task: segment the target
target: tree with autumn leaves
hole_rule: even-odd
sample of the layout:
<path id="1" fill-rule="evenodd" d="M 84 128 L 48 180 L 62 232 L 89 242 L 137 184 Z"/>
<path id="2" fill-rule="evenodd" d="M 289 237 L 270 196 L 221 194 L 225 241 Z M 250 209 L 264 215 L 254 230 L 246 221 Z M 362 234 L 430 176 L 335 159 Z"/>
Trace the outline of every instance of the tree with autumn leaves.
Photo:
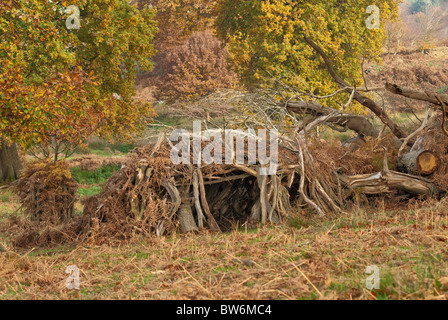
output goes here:
<path id="1" fill-rule="evenodd" d="M 363 61 L 379 61 L 385 39 L 385 22 L 397 20 L 399 0 L 378 0 L 373 7 L 370 1 L 336 0 L 299 1 L 281 0 L 222 0 L 218 2 L 217 32 L 228 44 L 231 56 L 244 83 L 249 86 L 271 86 L 280 79 L 279 90 L 290 87 L 282 93 L 284 98 L 291 98 L 295 92 L 301 92 L 310 97 L 321 96 L 320 103 L 339 110 L 345 105 L 341 103 L 347 101 L 350 106 L 346 111 L 359 112 L 366 108 L 373 112 L 392 132 L 398 139 L 404 139 L 407 135 L 368 94 L 362 94 L 359 89 L 364 87 L 363 68 Z M 375 20 L 380 20 L 375 25 L 371 22 Z"/>
<path id="2" fill-rule="evenodd" d="M 91 134 L 124 139 L 143 129 L 153 112 L 149 105 L 133 101 L 135 76 L 137 68 L 150 70 L 152 66 L 151 59 L 155 52 L 152 42 L 157 29 L 153 10 L 149 8 L 140 10 L 132 6 L 125 0 L 81 0 L 61 1 L 23 0 L 5 0 L 0 3 L 0 132 L 1 139 L 0 160 L 0 179 L 17 178 L 19 167 L 16 144 L 25 149 L 39 146 L 46 156 L 55 156 L 85 141 Z M 68 29 L 66 20 L 74 17 L 66 9 L 70 4 L 79 8 L 80 29 Z"/>
<path id="3" fill-rule="evenodd" d="M 217 31 L 219 36 L 228 43 L 229 51 L 238 71 L 246 85 L 268 85 L 271 78 L 280 78 L 288 85 L 309 92 L 317 92 L 321 95 L 329 94 L 339 89 L 316 50 L 310 45 L 310 41 L 319 45 L 326 54 L 332 58 L 332 65 L 340 77 L 344 79 L 352 86 L 362 87 L 362 60 L 378 60 L 385 39 L 384 22 L 397 18 L 399 0 L 360 1 L 342 0 L 291 1 L 287 0 L 223 0 L 218 2 Z M 380 9 L 380 28 L 368 28 L 366 22 L 370 14 L 365 11 L 373 3 Z M 333 102 L 332 106 L 339 107 Z"/>

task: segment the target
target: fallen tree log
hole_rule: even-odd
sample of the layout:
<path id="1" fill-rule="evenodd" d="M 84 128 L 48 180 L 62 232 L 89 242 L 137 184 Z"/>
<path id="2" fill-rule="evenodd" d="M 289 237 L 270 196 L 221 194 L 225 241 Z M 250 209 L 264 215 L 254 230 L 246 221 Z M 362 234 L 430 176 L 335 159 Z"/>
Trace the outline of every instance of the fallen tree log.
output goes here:
<path id="1" fill-rule="evenodd" d="M 417 150 L 405 154 L 401 156 L 398 160 L 398 171 L 416 175 L 420 175 L 427 176 L 432 174 L 436 171 L 438 166 L 439 160 L 436 154 L 429 150 Z"/>
<path id="2" fill-rule="evenodd" d="M 373 174 L 368 174 L 352 176 L 348 178 L 347 185 L 356 191 L 366 194 L 373 195 L 392 192 L 399 190 L 412 195 L 432 196 L 437 193 L 437 189 L 430 180 L 394 171 L 389 171 L 385 172 L 380 172 Z"/>
<path id="3" fill-rule="evenodd" d="M 325 122 L 340 126 L 341 128 L 349 129 L 363 136 L 378 137 L 379 131 L 371 124 L 369 120 L 362 116 L 339 112 L 333 109 L 316 103 L 301 101 L 288 101 L 286 104 L 286 109 L 297 114 L 306 114 L 318 117 L 323 116 L 330 116 Z"/>
<path id="4" fill-rule="evenodd" d="M 420 196 L 431 196 L 437 193 L 438 191 L 435 185 L 428 179 L 407 174 L 391 170 L 388 169 L 387 154 L 387 149 L 384 147 L 383 167 L 382 171 L 372 174 L 367 174 L 351 176 L 343 179 L 346 185 L 354 191 L 372 195 L 400 191 L 413 195 Z"/>

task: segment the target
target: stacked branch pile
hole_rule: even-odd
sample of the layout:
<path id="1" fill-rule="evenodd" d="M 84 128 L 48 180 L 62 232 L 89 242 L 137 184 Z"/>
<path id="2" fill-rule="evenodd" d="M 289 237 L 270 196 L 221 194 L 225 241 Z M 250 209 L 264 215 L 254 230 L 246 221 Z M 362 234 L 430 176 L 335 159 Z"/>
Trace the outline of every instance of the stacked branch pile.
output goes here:
<path id="1" fill-rule="evenodd" d="M 258 160 L 256 164 L 215 164 L 207 165 L 173 164 L 169 155 L 173 146 L 165 136 L 161 135 L 157 144 L 136 149 L 127 164 L 109 179 L 103 190 L 99 195 L 89 198 L 85 202 L 83 222 L 84 226 L 83 235 L 92 238 L 103 238 L 110 236 L 126 239 L 137 233 L 149 233 L 161 236 L 179 227 L 182 232 L 198 231 L 203 228 L 215 231 L 228 230 L 238 222 L 253 225 L 269 223 L 279 223 L 288 216 L 291 205 L 305 206 L 315 209 L 321 215 L 340 212 L 343 201 L 344 189 L 335 171 L 324 172 L 318 170 L 304 140 L 291 140 L 282 142 L 279 147 L 278 168 L 274 175 L 260 175 L 262 166 Z"/>

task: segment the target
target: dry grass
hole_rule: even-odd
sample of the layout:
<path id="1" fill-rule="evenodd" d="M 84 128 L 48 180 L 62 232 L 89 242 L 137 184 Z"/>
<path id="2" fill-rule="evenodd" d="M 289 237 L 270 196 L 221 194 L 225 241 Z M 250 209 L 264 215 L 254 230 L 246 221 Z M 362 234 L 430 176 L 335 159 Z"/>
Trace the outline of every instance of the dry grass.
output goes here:
<path id="1" fill-rule="evenodd" d="M 112 247 L 107 245 L 96 247 L 60 247 L 15 252 L 3 241 L 6 251 L 0 254 L 0 299 L 363 299 L 424 299 L 447 298 L 448 252 L 448 223 L 447 198 L 441 202 L 430 201 L 416 204 L 404 210 L 397 210 L 381 202 L 369 209 L 358 209 L 352 214 L 321 219 L 296 213 L 291 220 L 291 226 L 269 226 L 258 229 L 235 228 L 233 232 L 222 234 L 204 233 L 157 238 L 153 237 Z M 81 270 L 80 290 L 68 290 L 64 284 L 68 275 L 65 271 L 68 265 L 76 265 Z M 377 265 L 380 269 L 380 290 L 366 290 L 365 281 L 368 275 L 364 272 L 369 265 Z"/>
<path id="2" fill-rule="evenodd" d="M 6 186 L 2 186 L 0 190 L 0 219 L 5 216 L 12 214 L 17 211 L 20 206 L 18 199 L 18 197 Z"/>

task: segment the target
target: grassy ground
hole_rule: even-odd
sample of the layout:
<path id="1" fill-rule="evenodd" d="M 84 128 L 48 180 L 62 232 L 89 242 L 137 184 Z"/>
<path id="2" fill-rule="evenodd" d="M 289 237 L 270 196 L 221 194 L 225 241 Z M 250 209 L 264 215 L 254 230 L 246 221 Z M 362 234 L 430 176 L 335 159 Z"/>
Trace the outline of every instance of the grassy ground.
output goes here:
<path id="1" fill-rule="evenodd" d="M 268 226 L 257 229 L 236 228 L 233 232 L 222 234 L 206 233 L 183 235 L 175 234 L 170 237 L 141 239 L 133 243 L 122 244 L 118 247 L 96 246 L 37 248 L 20 252 L 10 250 L 6 239 L 1 240 L 5 251 L 0 254 L 0 299 L 446 299 L 448 295 L 448 199 L 441 202 L 429 202 L 404 210 L 389 209 L 381 204 L 365 209 L 356 209 L 353 213 L 337 217 L 317 218 L 294 213 L 292 218 L 282 226 Z M 66 288 L 66 267 L 76 265 L 80 271 L 80 290 L 70 290 Z M 379 268 L 379 289 L 367 290 L 366 285 L 366 268 L 373 265 Z M 0 205 L 13 202 L 7 190 L 1 190 Z"/>
<path id="2" fill-rule="evenodd" d="M 76 166 L 71 168 L 71 173 L 73 177 L 79 185 L 78 194 L 79 200 L 75 205 L 75 210 L 77 214 L 82 214 L 83 208 L 81 202 L 85 198 L 93 196 L 100 193 L 104 184 L 105 184 L 107 180 L 112 174 L 120 169 L 120 166 L 112 164 L 108 165 L 103 165 L 92 171 L 83 170 L 79 167 Z"/>

